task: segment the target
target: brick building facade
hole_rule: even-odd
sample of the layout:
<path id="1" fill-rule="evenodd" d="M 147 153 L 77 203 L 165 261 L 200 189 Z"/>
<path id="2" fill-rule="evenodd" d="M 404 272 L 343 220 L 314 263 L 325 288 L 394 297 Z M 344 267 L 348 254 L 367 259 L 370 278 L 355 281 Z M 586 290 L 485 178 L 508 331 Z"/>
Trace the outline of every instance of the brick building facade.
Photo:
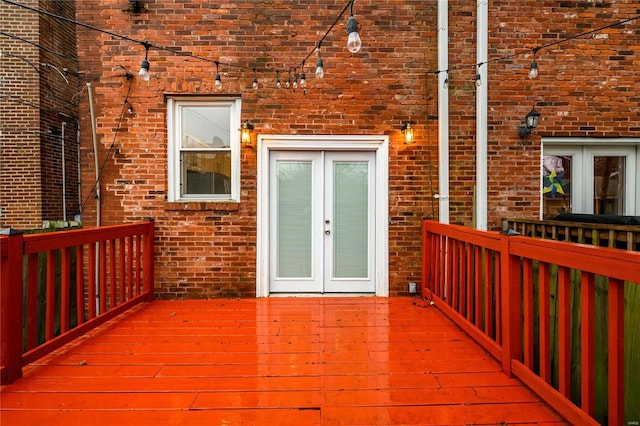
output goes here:
<path id="1" fill-rule="evenodd" d="M 71 221 L 80 211 L 78 113 L 79 80 L 77 74 L 76 25 L 3 3 L 0 6 L 0 19 L 3 31 L 1 48 L 2 52 L 0 111 L 1 130 L 0 145 L 0 228 L 40 229 L 44 221 Z M 76 15 L 74 2 L 29 0 L 21 3 L 32 8 L 38 8 L 71 19 Z"/>
<path id="2" fill-rule="evenodd" d="M 408 283 L 420 281 L 420 219 L 439 216 L 438 151 L 445 119 L 447 126 L 449 185 L 449 222 L 472 226 L 477 219 L 477 132 L 479 87 L 487 90 L 487 185 L 487 228 L 497 229 L 503 216 L 538 218 L 541 214 L 541 162 L 544 148 L 585 147 L 620 144 L 636 153 L 640 128 L 639 33 L 637 19 L 566 41 L 574 36 L 640 15 L 638 1 L 553 1 L 514 0 L 488 1 L 488 61 L 477 59 L 479 6 L 476 2 L 440 1 L 355 1 L 353 11 L 364 47 L 356 54 L 346 49 L 346 23 L 349 11 L 336 21 L 345 4 L 333 1 L 237 1 L 218 7 L 207 2 L 142 1 L 142 9 L 135 13 L 124 0 L 77 2 L 76 19 L 118 35 L 77 27 L 80 75 L 92 83 L 100 169 L 100 224 L 107 225 L 155 217 L 157 241 L 156 283 L 158 298 L 180 298 L 229 296 L 252 297 L 258 292 L 272 258 L 269 228 L 271 151 L 264 146 L 297 140 L 287 152 L 339 152 L 338 142 L 358 147 L 359 138 L 379 140 L 385 154 L 375 158 L 377 169 L 385 169 L 388 181 L 382 193 L 388 205 L 384 216 L 387 237 L 374 249 L 388 256 L 388 295 L 407 294 Z M 202 100 L 239 102 L 238 127 L 247 120 L 254 125 L 252 143 L 239 145 L 238 197 L 225 200 L 181 198 L 181 163 L 173 161 L 174 132 L 181 124 L 178 111 Z M 83 214 L 85 227 L 98 223 L 95 172 L 88 97 L 83 96 L 80 111 Z M 320 45 L 326 77 L 314 78 L 316 52 L 306 60 L 307 88 L 285 88 L 289 75 L 302 72 L 300 64 L 335 20 L 336 25 Z M 439 6 L 448 3 L 448 69 L 438 69 Z M 540 126 L 530 135 L 519 137 L 525 114 L 534 107 L 541 113 Z M 147 45 L 150 76 L 148 83 L 136 75 Z M 401 127 L 409 121 L 414 129 L 416 144 L 405 145 Z M 445 117 L 439 110 L 445 73 L 449 108 Z M 527 77 L 534 50 L 540 73 L 536 79 Z M 481 86 L 476 85 L 476 72 L 487 72 Z M 221 74 L 222 90 L 215 89 L 216 70 Z M 275 87 L 279 75 L 283 87 Z M 259 89 L 251 87 L 255 76 Z M 211 185 L 227 185 L 227 179 Z"/>

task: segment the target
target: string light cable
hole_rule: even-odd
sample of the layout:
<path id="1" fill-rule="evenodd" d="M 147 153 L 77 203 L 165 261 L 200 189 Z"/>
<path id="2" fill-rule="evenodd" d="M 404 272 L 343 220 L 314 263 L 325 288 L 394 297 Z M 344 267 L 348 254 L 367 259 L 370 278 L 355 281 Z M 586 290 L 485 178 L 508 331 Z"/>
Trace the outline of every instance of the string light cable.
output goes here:
<path id="1" fill-rule="evenodd" d="M 0 35 L 29 44 L 39 49 L 47 52 L 57 56 L 61 58 L 69 60 L 76 63 L 78 62 L 78 58 L 76 57 L 69 56 L 65 54 L 55 51 L 47 47 L 41 45 L 37 43 L 10 33 L 5 32 L 0 29 Z M 68 73 L 72 73 L 67 69 L 62 69 Z"/>
<path id="2" fill-rule="evenodd" d="M 473 64 L 466 64 L 448 68 L 447 70 L 439 70 L 427 71 L 427 74 L 433 74 L 437 75 L 446 71 L 447 77 L 444 84 L 448 84 L 448 76 L 450 71 L 454 71 L 468 69 L 477 68 L 490 63 L 500 62 L 521 56 L 533 54 L 534 56 L 529 74 L 530 78 L 535 78 L 538 74 L 538 64 L 536 60 L 536 56 L 538 52 L 544 49 L 590 35 L 640 19 L 640 15 L 630 17 L 587 31 L 568 37 L 541 45 L 527 50 L 506 55 Z"/>
<path id="3" fill-rule="evenodd" d="M 181 56 L 189 57 L 218 65 L 223 64 L 226 66 L 247 70 L 254 70 L 254 67 L 244 66 L 231 63 L 225 63 L 185 51 L 153 44 L 148 42 L 107 30 L 79 21 L 26 5 L 19 3 L 14 0 L 0 0 L 5 3 L 56 19 L 65 22 L 74 24 L 90 30 L 106 34 L 119 39 L 142 45 L 145 49 L 145 59 L 140 65 L 147 65 L 148 61 L 148 51 L 152 49 L 169 52 Z M 301 63 L 305 62 L 316 50 L 327 37 L 349 8 L 351 13 L 347 24 L 348 40 L 348 47 L 351 52 L 357 52 L 360 47 L 356 50 L 354 50 L 356 45 L 361 47 L 361 42 L 357 43 L 352 41 L 355 37 L 359 40 L 359 35 L 357 31 L 357 21 L 353 14 L 353 8 L 355 0 L 349 0 L 340 12 L 337 17 L 319 41 L 304 58 Z M 141 71 L 145 67 L 141 66 Z"/>

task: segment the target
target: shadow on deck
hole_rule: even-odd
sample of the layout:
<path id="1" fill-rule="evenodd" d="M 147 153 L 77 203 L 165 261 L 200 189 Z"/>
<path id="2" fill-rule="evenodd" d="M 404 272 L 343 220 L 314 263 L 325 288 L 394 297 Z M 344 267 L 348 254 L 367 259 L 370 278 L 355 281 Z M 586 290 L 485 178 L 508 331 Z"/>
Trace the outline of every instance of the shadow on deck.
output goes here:
<path id="1" fill-rule="evenodd" d="M 155 424 L 303 425 L 320 424 L 566 424 L 562 418 L 520 382 L 503 374 L 499 363 L 436 308 L 417 298 L 286 298 L 191 301 L 156 301 L 139 306 L 25 368 L 23 378 L 1 389 L 0 425 L 104 424 L 134 425 Z"/>

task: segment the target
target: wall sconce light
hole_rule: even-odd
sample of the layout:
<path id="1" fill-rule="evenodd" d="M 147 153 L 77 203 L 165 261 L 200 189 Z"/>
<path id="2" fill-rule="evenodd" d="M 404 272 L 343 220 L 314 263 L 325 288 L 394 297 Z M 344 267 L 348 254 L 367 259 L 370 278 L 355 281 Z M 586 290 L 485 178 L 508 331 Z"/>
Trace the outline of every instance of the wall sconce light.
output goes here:
<path id="1" fill-rule="evenodd" d="M 254 126 L 248 121 L 250 120 L 246 120 L 242 123 L 241 130 L 241 141 L 243 144 L 247 144 L 251 143 L 251 134 L 254 128 Z"/>
<path id="2" fill-rule="evenodd" d="M 539 123 L 540 113 L 533 108 L 525 117 L 525 126 L 521 127 L 519 134 L 522 139 L 529 135 L 532 134 L 533 130 L 537 127 Z"/>
<path id="3" fill-rule="evenodd" d="M 415 143 L 413 129 L 410 124 L 410 123 L 406 122 L 408 123 L 404 123 L 401 129 L 405 137 L 405 144 L 411 144 Z"/>
<path id="4" fill-rule="evenodd" d="M 129 0 L 129 9 L 134 13 L 140 13 L 142 8 L 142 4 L 141 1 L 137 0 Z"/>

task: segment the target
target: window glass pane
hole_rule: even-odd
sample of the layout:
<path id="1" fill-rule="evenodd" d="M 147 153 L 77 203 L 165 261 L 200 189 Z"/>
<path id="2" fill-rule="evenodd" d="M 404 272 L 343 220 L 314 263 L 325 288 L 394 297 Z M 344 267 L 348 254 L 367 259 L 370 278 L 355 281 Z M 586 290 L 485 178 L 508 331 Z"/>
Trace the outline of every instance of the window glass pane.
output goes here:
<path id="1" fill-rule="evenodd" d="M 572 187 L 571 183 L 572 165 L 572 156 L 543 156 L 543 168 L 542 172 L 543 176 L 542 188 L 543 196 L 543 219 L 552 219 L 561 213 L 570 213 L 572 210 Z"/>
<path id="2" fill-rule="evenodd" d="M 620 215 L 624 214 L 625 172 L 625 156 L 594 156 L 594 213 L 599 214 Z"/>
<path id="3" fill-rule="evenodd" d="M 312 274 L 312 232 L 311 228 L 312 214 L 312 161 L 278 161 L 276 166 L 277 180 L 277 265 L 276 276 L 284 278 L 310 278 Z"/>
<path id="4" fill-rule="evenodd" d="M 231 193 L 231 152 L 204 153 L 200 152 L 182 152 L 181 154 L 182 172 L 183 170 L 181 195 L 191 195 L 216 194 L 227 195 Z"/>
<path id="5" fill-rule="evenodd" d="M 230 108 L 227 106 L 184 106 L 182 109 L 182 137 L 181 144 L 182 148 L 230 148 Z"/>
<path id="6" fill-rule="evenodd" d="M 369 227 L 368 218 L 368 162 L 335 162 L 333 171 L 334 185 L 334 198 L 333 203 L 334 213 L 333 266 L 333 278 L 368 278 L 368 231 Z"/>

